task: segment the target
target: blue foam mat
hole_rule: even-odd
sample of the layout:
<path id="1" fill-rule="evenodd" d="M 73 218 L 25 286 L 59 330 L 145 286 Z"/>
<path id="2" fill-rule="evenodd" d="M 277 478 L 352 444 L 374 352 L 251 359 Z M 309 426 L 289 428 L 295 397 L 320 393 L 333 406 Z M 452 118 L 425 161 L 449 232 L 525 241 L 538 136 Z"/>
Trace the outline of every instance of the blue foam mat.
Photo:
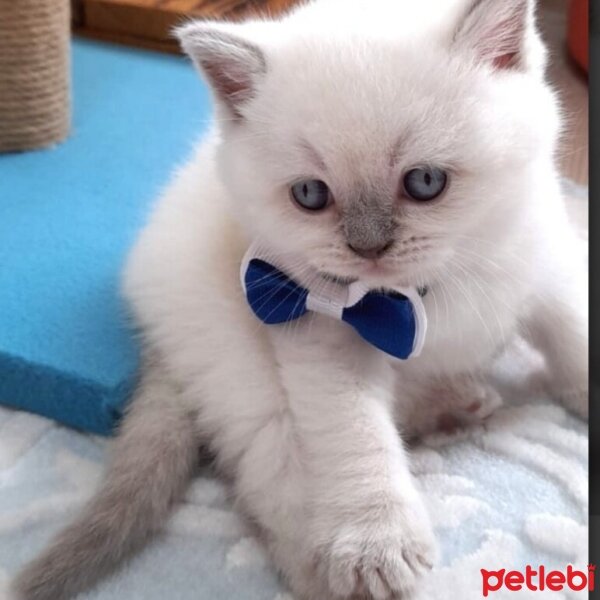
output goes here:
<path id="1" fill-rule="evenodd" d="M 179 57 L 77 39 L 73 40 L 73 127 L 69 140 L 51 149 L 21 154 L 0 155 L 0 403 L 36 412 L 80 429 L 105 434 L 110 433 L 123 408 L 134 383 L 138 362 L 138 348 L 128 324 L 127 312 L 119 293 L 119 279 L 123 261 L 155 198 L 174 166 L 189 154 L 193 140 L 205 129 L 210 118 L 210 96 L 188 62 Z"/>

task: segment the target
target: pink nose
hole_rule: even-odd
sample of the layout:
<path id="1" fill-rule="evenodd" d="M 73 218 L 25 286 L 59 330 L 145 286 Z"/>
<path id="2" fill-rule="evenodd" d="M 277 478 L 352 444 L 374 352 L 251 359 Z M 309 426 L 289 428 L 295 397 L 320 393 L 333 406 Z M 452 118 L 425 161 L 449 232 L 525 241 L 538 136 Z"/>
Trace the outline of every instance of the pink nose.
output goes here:
<path id="1" fill-rule="evenodd" d="M 384 254 L 390 249 L 394 242 L 390 241 L 384 244 L 373 247 L 366 248 L 354 246 L 350 244 L 347 245 L 354 253 L 364 258 L 371 259 L 375 259 L 380 257 Z"/>

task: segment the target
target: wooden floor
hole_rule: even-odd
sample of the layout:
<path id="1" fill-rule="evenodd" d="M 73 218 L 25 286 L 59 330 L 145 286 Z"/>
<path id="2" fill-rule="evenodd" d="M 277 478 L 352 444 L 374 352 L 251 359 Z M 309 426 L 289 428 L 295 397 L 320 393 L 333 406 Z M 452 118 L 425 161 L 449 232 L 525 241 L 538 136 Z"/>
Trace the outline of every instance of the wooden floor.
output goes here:
<path id="1" fill-rule="evenodd" d="M 73 4 L 74 25 L 77 33 L 105 40 L 170 52 L 179 53 L 179 46 L 173 35 L 173 28 L 191 17 L 236 20 L 247 18 L 261 14 L 276 15 L 288 9 L 299 0 L 72 0 Z"/>
<path id="2" fill-rule="evenodd" d="M 549 78 L 559 92 L 562 101 L 565 118 L 565 131 L 559 153 L 559 163 L 564 176 L 580 184 L 588 185 L 588 171 L 589 165 L 588 156 L 589 134 L 588 130 L 589 114 L 589 96 L 587 78 L 571 60 L 566 49 L 567 0 L 540 0 L 540 26 L 545 40 L 550 50 Z"/>

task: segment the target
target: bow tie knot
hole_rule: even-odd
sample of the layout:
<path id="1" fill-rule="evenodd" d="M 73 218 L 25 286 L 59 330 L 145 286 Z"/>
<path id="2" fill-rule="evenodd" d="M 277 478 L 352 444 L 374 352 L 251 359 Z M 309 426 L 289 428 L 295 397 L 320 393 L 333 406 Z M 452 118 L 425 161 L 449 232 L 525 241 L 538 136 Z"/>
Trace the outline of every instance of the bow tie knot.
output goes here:
<path id="1" fill-rule="evenodd" d="M 322 286 L 320 290 L 309 290 L 295 281 L 284 272 L 284 264 L 281 269 L 265 259 L 257 246 L 252 245 L 242 264 L 241 275 L 242 283 L 249 306 L 257 317 L 265 324 L 280 324 L 301 318 L 308 312 L 315 312 L 335 318 L 351 325 L 363 339 L 384 352 L 399 359 L 405 359 L 419 354 L 423 345 L 427 323 L 424 307 L 419 294 L 413 289 L 383 291 L 371 291 L 358 281 L 349 285 L 333 284 Z M 282 257 L 278 263 L 285 263 Z"/>

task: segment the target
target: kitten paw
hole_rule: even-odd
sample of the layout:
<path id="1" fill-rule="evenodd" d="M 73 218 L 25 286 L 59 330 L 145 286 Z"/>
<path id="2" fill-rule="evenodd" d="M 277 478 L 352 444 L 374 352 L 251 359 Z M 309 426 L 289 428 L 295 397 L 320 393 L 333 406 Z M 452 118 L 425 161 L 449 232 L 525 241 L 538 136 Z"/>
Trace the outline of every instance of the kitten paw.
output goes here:
<path id="1" fill-rule="evenodd" d="M 421 518 L 421 514 L 410 515 L 404 510 L 397 510 L 393 518 L 380 518 L 376 521 L 361 519 L 361 524 L 349 524 L 340 528 L 330 545 L 321 553 L 320 568 L 331 592 L 337 598 L 375 600 L 392 600 L 408 598 L 416 588 L 419 578 L 432 568 L 436 554 L 434 538 L 428 521 Z"/>
<path id="2" fill-rule="evenodd" d="M 544 370 L 533 372 L 527 379 L 527 386 L 528 390 L 534 393 L 547 395 L 555 399 L 559 402 L 567 409 L 583 419 L 588 420 L 589 416 L 589 389 L 586 383 L 579 385 L 566 387 L 559 381 L 554 381 L 550 375 Z M 585 380 L 585 376 L 581 375 L 579 381 Z"/>
<path id="3" fill-rule="evenodd" d="M 455 404 L 449 407 L 448 412 L 443 412 L 437 417 L 436 430 L 445 433 L 451 433 L 455 431 L 466 427 L 479 425 L 501 406 L 502 399 L 499 393 L 492 387 L 486 384 L 475 384 L 469 388 L 468 393 L 456 398 Z"/>
<path id="4" fill-rule="evenodd" d="M 487 383 L 465 377 L 439 383 L 417 398 L 401 412 L 401 427 L 408 439 L 421 437 L 428 434 L 440 432 L 448 434 L 467 427 L 479 425 L 502 405 L 502 398 L 496 389 Z"/>
<path id="5" fill-rule="evenodd" d="M 585 420 L 589 420 L 589 390 L 586 388 L 581 388 L 577 389 L 559 391 L 556 395 L 563 406 Z"/>

